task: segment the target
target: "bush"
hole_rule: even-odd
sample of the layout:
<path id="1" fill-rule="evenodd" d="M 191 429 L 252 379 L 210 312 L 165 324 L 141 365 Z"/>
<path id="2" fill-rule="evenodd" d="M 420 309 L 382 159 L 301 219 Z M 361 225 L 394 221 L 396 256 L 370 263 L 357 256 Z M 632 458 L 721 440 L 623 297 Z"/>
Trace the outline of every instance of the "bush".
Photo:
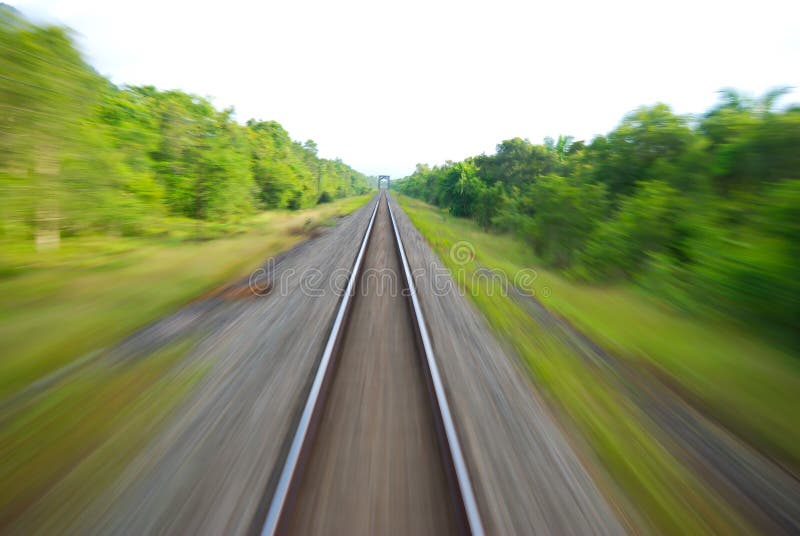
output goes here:
<path id="1" fill-rule="evenodd" d="M 550 264 L 561 267 L 569 267 L 572 263 L 573 257 L 583 249 L 590 235 L 607 210 L 606 189 L 603 185 L 583 184 L 555 175 L 546 175 L 538 179 L 531 188 L 531 194 L 534 213 L 531 239 L 538 255 Z"/>
<path id="2" fill-rule="evenodd" d="M 740 209 L 739 213 L 751 212 L 751 221 L 744 221 L 734 226 L 725 221 L 707 226 L 700 238 L 693 242 L 693 256 L 695 260 L 691 268 L 699 299 L 711 305 L 717 310 L 750 322 L 756 320 L 765 324 L 772 323 L 771 329 L 780 328 L 796 333 L 800 330 L 800 282 L 796 277 L 800 270 L 800 247 L 797 240 L 800 235 L 800 181 L 792 180 L 770 186 L 758 197 Z"/>
<path id="3" fill-rule="evenodd" d="M 652 254 L 667 253 L 677 257 L 685 256 L 682 246 L 683 229 L 679 223 L 686 203 L 673 188 L 661 181 L 638 182 L 635 194 L 624 198 L 613 217 L 600 225 L 593 234 L 580 258 L 590 273 L 601 280 L 622 276 L 633 278 L 642 273 L 646 262 Z"/>

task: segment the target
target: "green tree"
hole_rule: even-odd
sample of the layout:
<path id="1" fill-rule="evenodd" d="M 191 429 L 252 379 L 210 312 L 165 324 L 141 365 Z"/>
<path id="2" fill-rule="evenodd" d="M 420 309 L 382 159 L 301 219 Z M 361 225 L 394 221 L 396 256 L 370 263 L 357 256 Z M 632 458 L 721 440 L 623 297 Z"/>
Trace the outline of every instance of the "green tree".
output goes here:
<path id="1" fill-rule="evenodd" d="M 593 181 L 606 184 L 612 197 L 632 194 L 638 182 L 654 179 L 664 180 L 683 191 L 703 190 L 706 164 L 702 144 L 688 124 L 687 118 L 675 115 L 665 103 L 649 107 L 642 107 L 627 115 L 619 126 L 606 136 L 597 137 L 589 147 L 586 156 L 589 162 L 589 176 Z"/>
<path id="2" fill-rule="evenodd" d="M 683 246 L 684 233 L 681 226 L 681 216 L 684 205 L 677 191 L 662 181 L 649 181 L 638 184 L 635 194 L 622 198 L 617 211 L 612 218 L 599 225 L 589 240 L 582 256 L 583 263 L 595 275 L 602 278 L 622 276 L 635 277 L 642 274 L 648 260 L 652 255 L 670 252 L 679 257 L 685 257 Z"/>
<path id="3" fill-rule="evenodd" d="M 789 88 L 776 88 L 758 99 L 752 99 L 731 89 L 721 91 L 721 101 L 701 119 L 700 129 L 710 142 L 713 178 L 717 190 L 726 195 L 738 191 L 756 191 L 764 185 L 779 180 L 800 178 L 800 115 L 800 110 L 790 108 L 783 112 L 777 111 L 777 103 Z"/>
<path id="4" fill-rule="evenodd" d="M 0 5 L 0 102 L 0 167 L 2 171 L 3 211 L 7 229 L 21 227 L 25 221 L 32 221 L 37 247 L 58 247 L 67 200 L 62 173 L 64 159 L 84 151 L 83 140 L 74 135 L 95 105 L 100 79 L 84 62 L 72 45 L 71 36 L 67 30 L 52 26 L 36 26 L 23 19 L 11 8 Z"/>
<path id="5" fill-rule="evenodd" d="M 474 163 L 467 161 L 450 166 L 444 174 L 439 195 L 445 205 L 454 216 L 470 217 L 474 215 L 485 186 L 476 175 L 477 168 Z"/>
<path id="6" fill-rule="evenodd" d="M 601 185 L 584 184 L 556 175 L 546 175 L 538 179 L 531 187 L 532 202 L 535 208 L 529 239 L 533 244 L 538 255 L 555 266 L 566 267 L 571 265 L 574 257 L 582 250 L 588 238 L 606 212 L 607 203 L 605 186 Z"/>

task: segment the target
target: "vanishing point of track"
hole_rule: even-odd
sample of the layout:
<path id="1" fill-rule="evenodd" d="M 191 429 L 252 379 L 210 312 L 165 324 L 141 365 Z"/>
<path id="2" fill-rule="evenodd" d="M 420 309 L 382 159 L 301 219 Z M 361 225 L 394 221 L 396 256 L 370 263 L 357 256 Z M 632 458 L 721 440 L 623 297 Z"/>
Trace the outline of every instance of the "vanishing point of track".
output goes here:
<path id="1" fill-rule="evenodd" d="M 483 535 L 483 529 L 470 479 L 402 241 L 386 192 L 378 194 L 368 224 L 285 459 L 261 531 L 262 535 L 300 533 L 304 534 L 449 533 Z"/>

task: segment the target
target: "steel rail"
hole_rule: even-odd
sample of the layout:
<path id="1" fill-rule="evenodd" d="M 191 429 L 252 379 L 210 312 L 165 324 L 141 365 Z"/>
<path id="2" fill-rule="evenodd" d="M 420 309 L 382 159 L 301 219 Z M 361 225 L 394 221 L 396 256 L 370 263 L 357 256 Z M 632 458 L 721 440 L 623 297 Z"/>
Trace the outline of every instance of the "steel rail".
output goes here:
<path id="1" fill-rule="evenodd" d="M 407 295 L 410 301 L 414 327 L 421 350 L 423 367 L 435 407 L 434 409 L 446 465 L 450 466 L 449 477 L 460 511 L 460 516 L 472 536 L 484 536 L 484 531 L 468 472 L 439 371 L 403 244 L 392 208 L 387 194 L 378 197 L 351 273 L 345 292 L 341 301 L 299 422 L 294 435 L 261 531 L 261 536 L 273 536 L 281 531 L 281 520 L 292 495 L 292 489 L 297 483 L 297 474 L 304 456 L 311 447 L 308 442 L 316 415 L 323 403 L 325 387 L 330 380 L 335 356 L 344 333 L 348 313 L 353 301 L 355 290 L 380 203 L 386 202 L 389 213 Z"/>
<path id="2" fill-rule="evenodd" d="M 355 286 L 363 261 L 381 198 L 379 194 L 357 256 L 354 262 L 352 272 L 340 304 L 307 399 L 292 441 L 261 532 L 262 536 L 273 536 L 277 532 L 282 513 L 287 503 L 293 478 L 298 467 L 315 412 L 322 401 L 321 396 L 323 385 L 330 372 L 333 355 L 342 334 L 347 314 L 354 295 Z"/>
<path id="3" fill-rule="evenodd" d="M 405 250 L 387 193 L 386 200 L 401 262 L 403 272 L 412 306 L 417 332 L 421 342 L 427 368 L 434 393 L 441 422 L 444 429 L 448 452 L 454 468 L 460 497 L 466 516 L 469 530 L 473 536 L 484 536 L 484 530 L 468 471 L 447 399 L 444 387 L 434 355 L 432 344 L 430 339 Z"/>

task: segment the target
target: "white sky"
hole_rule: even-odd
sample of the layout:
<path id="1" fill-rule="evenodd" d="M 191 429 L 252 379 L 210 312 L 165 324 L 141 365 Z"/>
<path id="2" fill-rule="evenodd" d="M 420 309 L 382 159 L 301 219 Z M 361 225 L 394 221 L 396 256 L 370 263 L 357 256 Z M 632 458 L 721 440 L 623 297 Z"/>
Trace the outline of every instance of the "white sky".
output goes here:
<path id="1" fill-rule="evenodd" d="M 582 140 L 612 130 L 625 113 L 640 105 L 664 101 L 680 113 L 700 113 L 712 105 L 720 88 L 732 87 L 758 94 L 778 85 L 800 86 L 800 0 L 750 2 L 683 0 L 655 3 L 619 0 L 551 2 L 513 1 L 291 1 L 194 1 L 29 0 L 11 3 L 29 16 L 70 26 L 80 34 L 80 44 L 95 68 L 118 84 L 152 84 L 163 89 L 177 88 L 209 97 L 220 107 L 233 105 L 241 122 L 251 117 L 278 120 L 295 140 L 315 139 L 323 157 L 339 157 L 364 173 L 404 176 L 419 162 L 435 164 L 493 150 L 499 141 L 520 135 L 538 143 L 546 135 L 571 134 Z M 800 93 L 796 89 L 788 100 L 800 101 Z"/>

